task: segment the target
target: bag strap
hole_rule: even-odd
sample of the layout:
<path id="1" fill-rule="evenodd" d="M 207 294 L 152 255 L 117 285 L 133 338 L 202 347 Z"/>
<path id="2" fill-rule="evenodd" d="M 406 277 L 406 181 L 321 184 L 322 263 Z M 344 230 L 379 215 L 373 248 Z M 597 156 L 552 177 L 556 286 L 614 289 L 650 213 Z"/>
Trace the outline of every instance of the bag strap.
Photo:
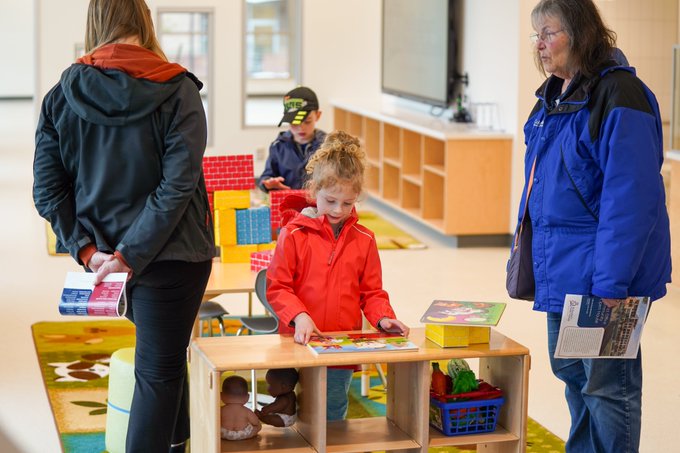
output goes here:
<path id="1" fill-rule="evenodd" d="M 513 250 L 515 250 L 519 243 L 519 239 L 527 217 L 528 209 L 528 201 L 531 191 L 533 185 L 534 175 L 536 163 L 537 155 L 533 162 L 528 181 L 524 209 L 522 219 L 518 228 L 517 234 L 516 234 L 513 246 Z"/>

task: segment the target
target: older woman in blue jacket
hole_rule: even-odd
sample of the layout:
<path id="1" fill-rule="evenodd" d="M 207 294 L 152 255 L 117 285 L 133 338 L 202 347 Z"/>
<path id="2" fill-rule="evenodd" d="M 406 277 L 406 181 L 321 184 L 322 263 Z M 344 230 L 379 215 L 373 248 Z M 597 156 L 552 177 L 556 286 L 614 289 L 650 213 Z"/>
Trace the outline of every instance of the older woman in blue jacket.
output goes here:
<path id="1" fill-rule="evenodd" d="M 541 0 L 532 12 L 534 50 L 537 67 L 548 78 L 535 92 L 538 99 L 524 127 L 526 147 L 525 172 L 526 183 L 519 212 L 521 217 L 526 202 L 533 232 L 532 247 L 535 285 L 534 310 L 547 312 L 549 350 L 553 373 L 566 384 L 566 400 L 573 420 L 566 447 L 568 452 L 636 452 L 640 441 L 642 372 L 640 354 L 634 359 L 554 359 L 554 355 L 565 294 L 590 294 L 601 297 L 607 305 L 614 306 L 629 296 L 649 296 L 652 300 L 664 297 L 671 270 L 669 222 L 665 205 L 664 187 L 660 171 L 663 160 L 663 148 L 661 118 L 655 96 L 635 74 L 634 69 L 612 59 L 615 54 L 615 33 L 605 26 L 592 0 Z M 526 191 L 533 168 L 533 175 L 530 195 L 527 202 Z"/>

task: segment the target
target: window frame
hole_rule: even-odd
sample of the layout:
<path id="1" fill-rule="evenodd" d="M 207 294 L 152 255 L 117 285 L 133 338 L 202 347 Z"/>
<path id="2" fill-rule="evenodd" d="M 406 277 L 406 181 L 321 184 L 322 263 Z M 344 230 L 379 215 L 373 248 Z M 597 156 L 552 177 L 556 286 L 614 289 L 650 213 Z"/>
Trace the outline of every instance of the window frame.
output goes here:
<path id="1" fill-rule="evenodd" d="M 291 53 L 290 64 L 290 71 L 291 77 L 288 79 L 280 79 L 274 78 L 262 80 L 280 81 L 282 87 L 286 84 L 286 89 L 282 88 L 275 93 L 271 93 L 273 97 L 277 97 L 278 103 L 285 93 L 296 86 L 302 84 L 302 40 L 303 36 L 302 21 L 303 8 L 302 0 L 287 0 L 292 10 L 292 16 L 293 22 L 288 33 L 289 39 L 289 52 Z M 241 35 L 242 39 L 241 78 L 241 121 L 243 130 L 252 128 L 257 129 L 276 127 L 278 121 L 271 125 L 259 124 L 251 124 L 247 123 L 246 111 L 249 98 L 254 98 L 255 96 L 248 93 L 248 83 L 249 79 L 248 72 L 248 37 L 251 33 L 248 32 L 248 0 L 242 0 L 242 31 Z"/>
<path id="2" fill-rule="evenodd" d="M 207 80 L 201 80 L 211 88 L 206 96 L 201 93 L 201 98 L 206 100 L 207 132 L 207 147 L 213 146 L 214 138 L 214 128 L 215 122 L 214 115 L 215 109 L 214 105 L 215 101 L 215 79 L 214 75 L 215 71 L 214 64 L 215 9 L 210 7 L 158 7 L 156 13 L 156 19 L 155 26 L 158 39 L 164 52 L 166 51 L 161 42 L 163 35 L 176 36 L 176 33 L 163 33 L 161 29 L 161 14 L 168 13 L 207 14 L 207 33 L 205 33 L 207 41 L 207 66 L 206 76 Z M 200 36 L 204 33 L 196 33 L 192 32 L 190 37 Z"/>

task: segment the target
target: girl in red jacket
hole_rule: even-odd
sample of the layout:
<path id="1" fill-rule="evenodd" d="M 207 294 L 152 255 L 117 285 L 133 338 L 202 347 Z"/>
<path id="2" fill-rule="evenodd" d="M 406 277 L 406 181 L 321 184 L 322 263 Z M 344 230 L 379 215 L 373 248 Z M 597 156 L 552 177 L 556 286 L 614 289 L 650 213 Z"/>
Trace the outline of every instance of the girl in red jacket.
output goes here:
<path id="1" fill-rule="evenodd" d="M 362 191 L 365 163 L 365 154 L 358 139 L 342 131 L 330 133 L 306 166 L 308 198 L 291 194 L 282 204 L 284 226 L 281 230 L 272 262 L 267 272 L 267 297 L 280 319 L 280 333 L 293 333 L 296 343 L 306 344 L 312 334 L 320 335 L 324 332 L 358 330 L 362 329 L 362 313 L 372 325 L 381 330 L 398 332 L 407 337 L 410 329 L 396 318 L 387 293 L 382 287 L 381 265 L 373 232 L 357 223 L 358 219 L 354 206 Z M 348 404 L 348 392 L 353 369 L 331 368 L 328 371 L 327 420 L 340 420 L 345 418 Z"/>

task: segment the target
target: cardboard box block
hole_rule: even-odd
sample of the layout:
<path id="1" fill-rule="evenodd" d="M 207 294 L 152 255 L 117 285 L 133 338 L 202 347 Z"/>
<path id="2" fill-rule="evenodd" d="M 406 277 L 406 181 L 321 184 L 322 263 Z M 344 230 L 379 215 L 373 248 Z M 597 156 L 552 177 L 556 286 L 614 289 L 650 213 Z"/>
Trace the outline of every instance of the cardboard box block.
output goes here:
<path id="1" fill-rule="evenodd" d="M 271 237 L 270 208 L 263 205 L 263 207 L 245 209 L 236 211 L 237 244 L 254 244 L 267 243 L 271 242 Z"/>
<path id="2" fill-rule="evenodd" d="M 464 326 L 436 324 L 426 324 L 426 338 L 432 341 L 442 347 L 464 347 L 473 344 L 479 344 L 488 343 L 490 338 L 490 327 Z"/>
<path id="3" fill-rule="evenodd" d="M 203 158 L 203 168 L 207 191 L 212 192 L 219 190 L 249 190 L 255 187 L 253 157 L 252 153 L 243 155 L 207 156 Z"/>

